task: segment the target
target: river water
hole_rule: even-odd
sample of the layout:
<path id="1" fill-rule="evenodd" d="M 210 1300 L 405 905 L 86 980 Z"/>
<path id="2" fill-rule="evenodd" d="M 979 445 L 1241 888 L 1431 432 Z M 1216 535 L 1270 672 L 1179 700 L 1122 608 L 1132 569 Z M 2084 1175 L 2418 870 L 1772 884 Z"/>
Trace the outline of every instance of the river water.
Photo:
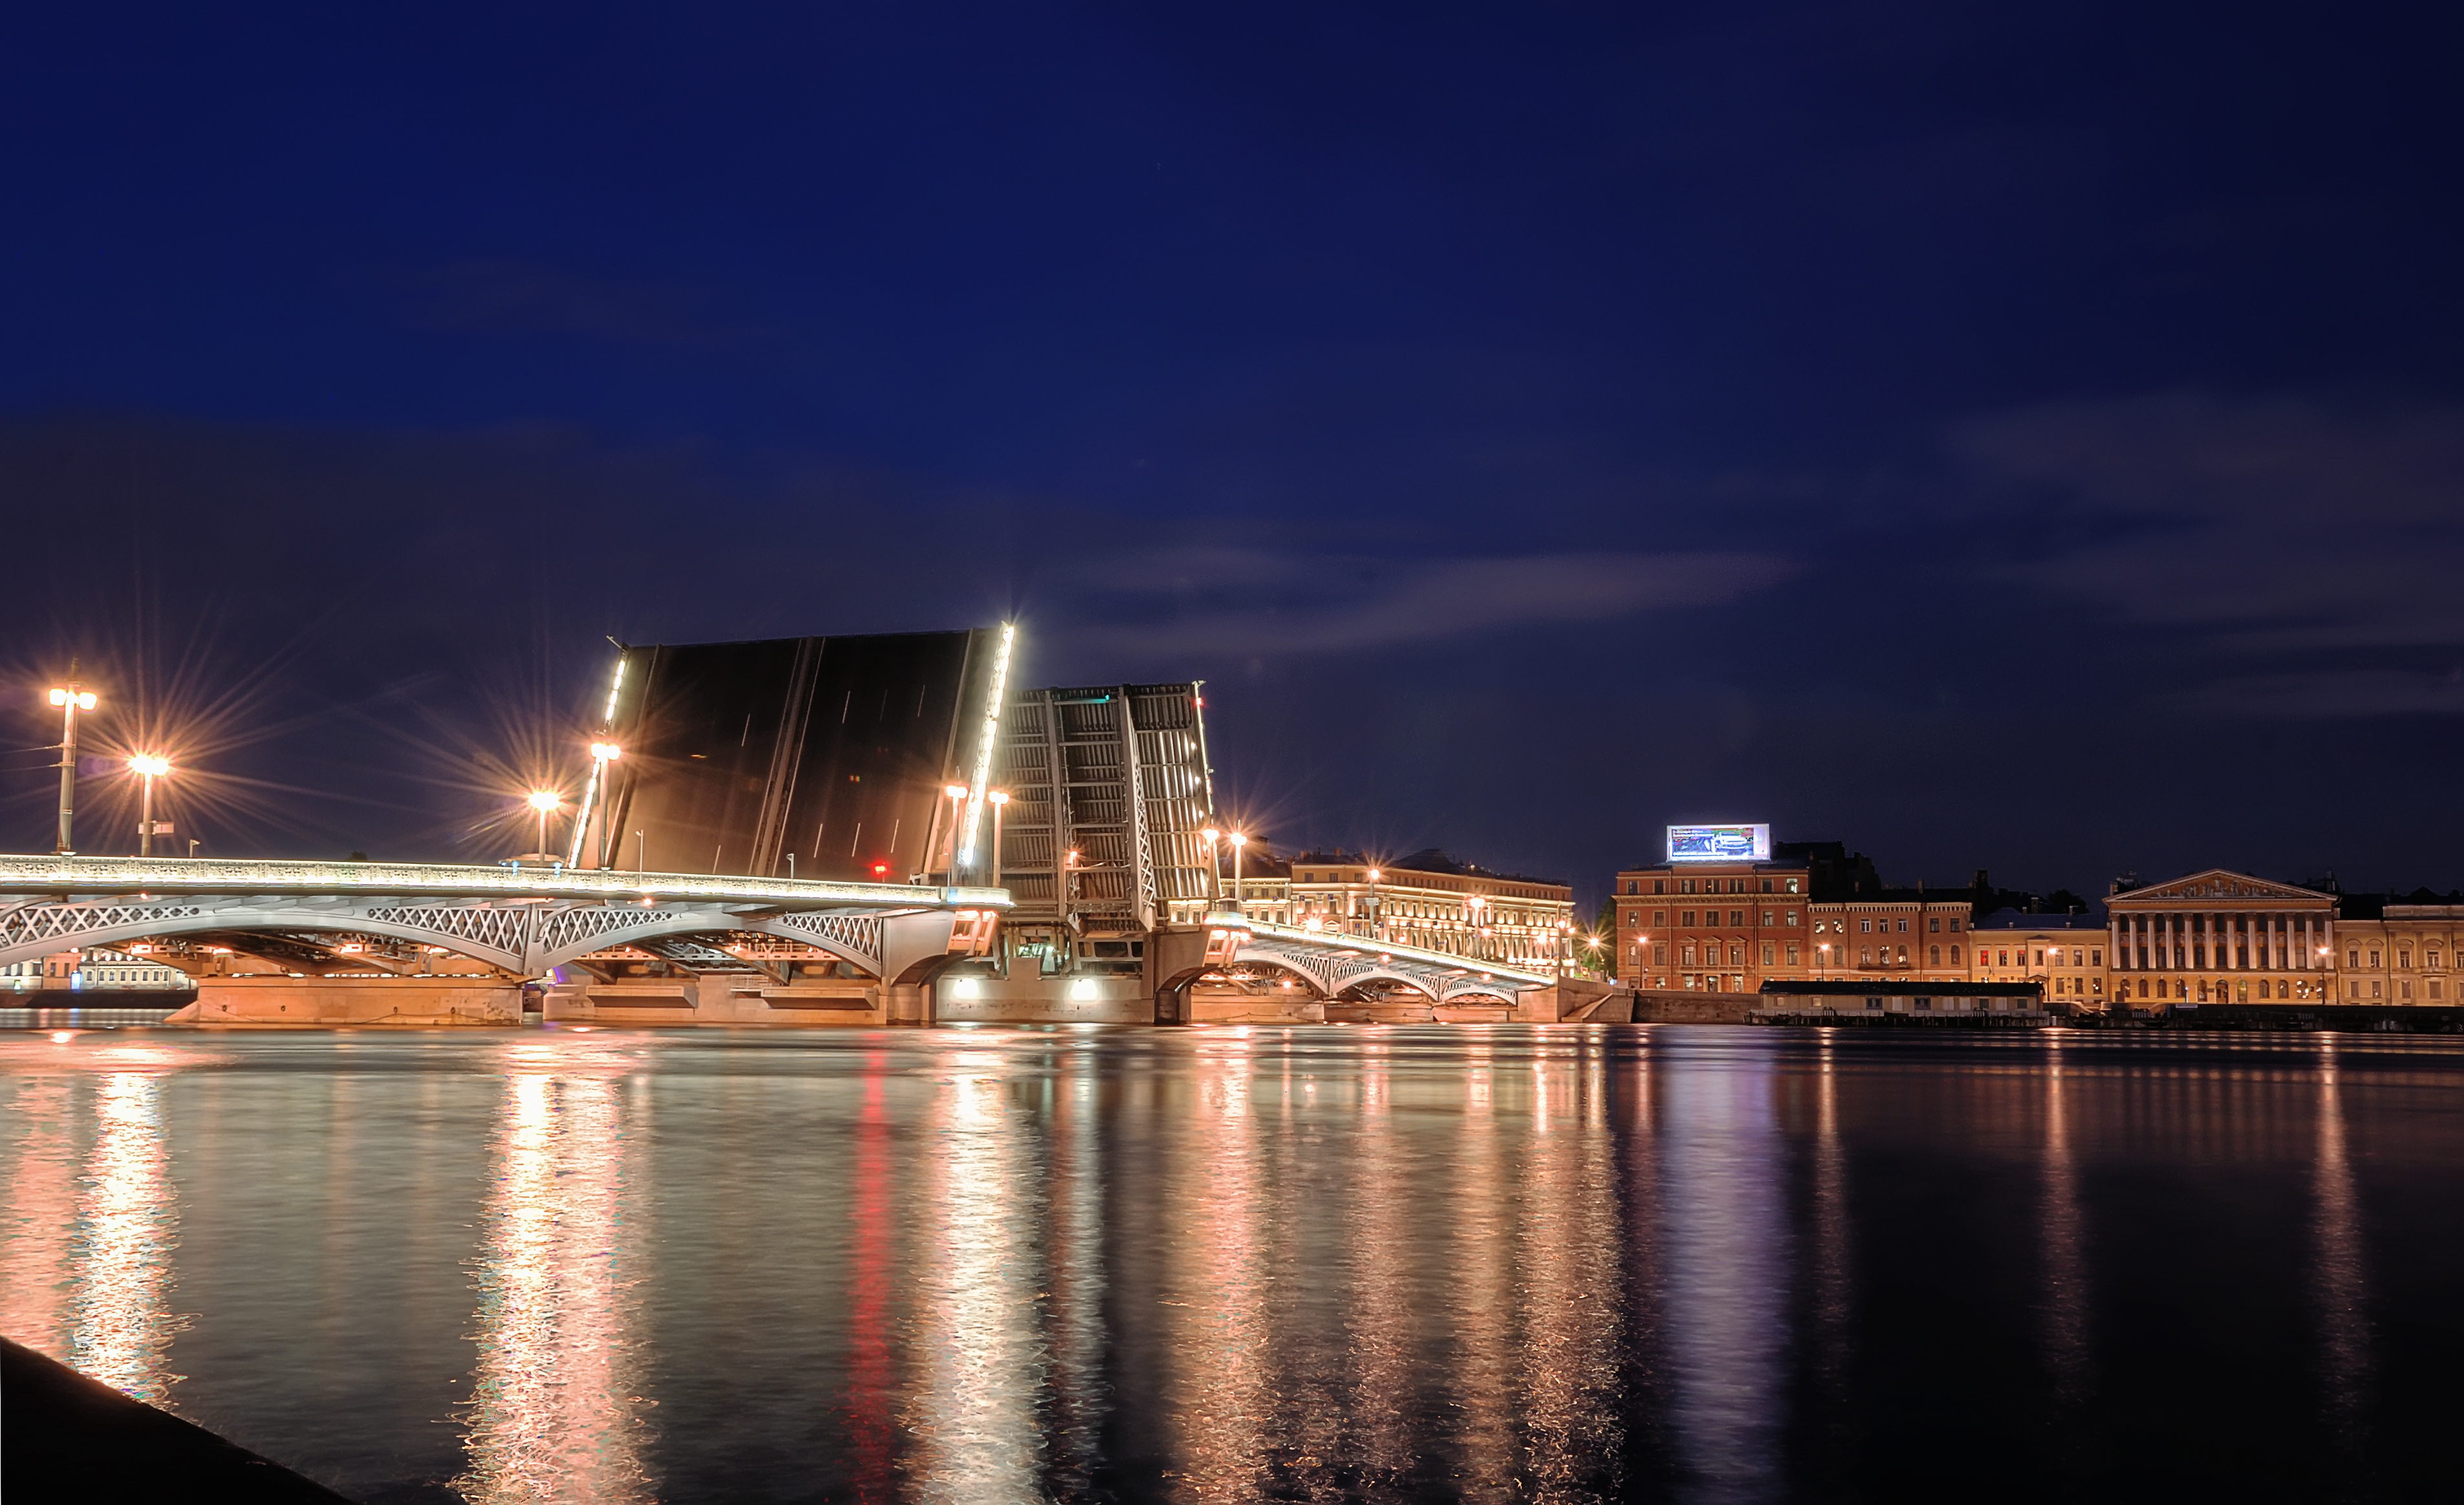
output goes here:
<path id="1" fill-rule="evenodd" d="M 2450 1492 L 2464 1457 L 2464 1051 L 2441 1042 L 2350 1036 L 1955 1035 L 1666 1027 L 231 1034 L 129 1030 L 0 1036 L 0 1330 L 368 1501 L 1178 1500 L 2415 1499 Z"/>

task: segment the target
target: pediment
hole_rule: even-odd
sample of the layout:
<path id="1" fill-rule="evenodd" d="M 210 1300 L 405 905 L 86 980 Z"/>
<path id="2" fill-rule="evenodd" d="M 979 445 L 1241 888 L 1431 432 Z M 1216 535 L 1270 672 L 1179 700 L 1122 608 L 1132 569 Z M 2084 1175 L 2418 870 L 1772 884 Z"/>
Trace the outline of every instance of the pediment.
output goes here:
<path id="1" fill-rule="evenodd" d="M 2108 908 L 2181 902 L 2287 900 L 2331 905 L 2335 896 L 2218 869 L 2111 896 Z"/>

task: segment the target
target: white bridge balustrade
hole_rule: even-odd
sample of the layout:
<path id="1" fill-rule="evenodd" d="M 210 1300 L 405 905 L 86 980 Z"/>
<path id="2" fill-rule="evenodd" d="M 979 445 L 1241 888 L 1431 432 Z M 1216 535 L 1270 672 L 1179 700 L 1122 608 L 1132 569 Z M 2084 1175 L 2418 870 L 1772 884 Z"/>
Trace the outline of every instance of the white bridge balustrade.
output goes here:
<path id="1" fill-rule="evenodd" d="M 888 1020 L 923 1013 L 921 988 L 941 965 L 987 950 L 1009 896 L 992 889 L 507 866 L 217 859 L 0 856 L 0 964 L 95 946 L 124 947 L 189 974 L 200 985 L 197 1017 L 280 1023 L 512 1022 L 524 982 L 555 982 L 579 1017 L 596 1014 L 596 993 L 672 1018 L 723 999 L 737 1016 L 754 1010 L 743 999 L 773 994 L 787 1007 L 833 1007 Z M 414 994 L 436 1006 L 402 1007 Z"/>

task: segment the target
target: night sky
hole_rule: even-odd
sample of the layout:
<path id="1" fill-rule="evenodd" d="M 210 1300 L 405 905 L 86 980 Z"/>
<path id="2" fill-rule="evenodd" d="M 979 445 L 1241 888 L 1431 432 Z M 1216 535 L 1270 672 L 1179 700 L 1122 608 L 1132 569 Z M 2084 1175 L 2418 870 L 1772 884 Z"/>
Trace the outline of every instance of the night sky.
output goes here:
<path id="1" fill-rule="evenodd" d="M 176 819 L 211 852 L 493 860 L 530 844 L 502 818 L 544 768 L 573 775 L 616 637 L 646 642 L 1023 623 L 1028 683 L 1205 677 L 1220 793 L 1273 844 L 1451 852 L 1601 891 L 1676 819 L 1770 820 L 1783 839 L 1842 838 L 1898 880 L 2078 889 L 2219 865 L 2358 888 L 2464 883 L 2464 217 L 2453 7 L 2069 5 L 550 7 L 49 7 L 14 12 L 0 61 L 7 167 L 0 259 L 0 488 L 10 525 L 0 658 L 18 749 L 57 736 L 40 693 L 75 653 L 104 699 L 88 750 L 170 745 Z M 0 759 L 6 850 L 50 850 L 50 777 L 39 748 Z M 86 851 L 129 850 L 124 779 L 97 778 Z"/>

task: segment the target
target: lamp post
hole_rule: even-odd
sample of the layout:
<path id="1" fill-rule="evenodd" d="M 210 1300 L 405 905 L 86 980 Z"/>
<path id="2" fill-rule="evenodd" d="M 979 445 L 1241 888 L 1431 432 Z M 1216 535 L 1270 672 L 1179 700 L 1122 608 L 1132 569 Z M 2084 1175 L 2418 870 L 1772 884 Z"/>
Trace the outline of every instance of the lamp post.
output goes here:
<path id="1" fill-rule="evenodd" d="M 1233 847 L 1234 890 L 1233 909 L 1241 911 L 1245 894 L 1242 875 L 1243 852 L 1248 838 L 1244 833 L 1235 831 L 1227 833 L 1226 838 Z"/>
<path id="2" fill-rule="evenodd" d="M 991 855 L 993 878 L 992 887 L 1005 887 L 1003 857 L 1002 830 L 1005 808 L 1011 797 L 1008 792 L 1001 790 L 990 790 L 985 797 L 993 808 L 993 838 Z"/>
<path id="3" fill-rule="evenodd" d="M 531 856 L 542 861 L 554 861 L 547 846 L 547 823 L 549 814 L 561 807 L 561 797 L 553 790 L 539 789 L 531 792 L 527 797 L 527 803 L 536 813 L 538 822 L 538 845 Z"/>
<path id="4" fill-rule="evenodd" d="M 62 855 L 74 854 L 73 825 L 75 781 L 77 762 L 76 743 L 78 712 L 95 709 L 97 695 L 82 688 L 76 677 L 77 664 L 73 658 L 68 684 L 49 690 L 49 703 L 63 710 L 62 754 L 60 764 L 60 798 L 55 852 Z"/>
<path id="5" fill-rule="evenodd" d="M 170 774 L 171 766 L 167 759 L 155 755 L 140 754 L 127 759 L 127 766 L 141 777 L 141 821 L 139 829 L 142 858 L 153 855 L 153 840 L 156 833 L 156 827 L 153 815 L 153 786 L 155 778 Z"/>
<path id="6" fill-rule="evenodd" d="M 1381 874 L 1379 869 L 1373 867 L 1366 872 L 1369 886 L 1369 918 L 1372 935 L 1382 944 L 1386 940 L 1377 888 Z"/>

